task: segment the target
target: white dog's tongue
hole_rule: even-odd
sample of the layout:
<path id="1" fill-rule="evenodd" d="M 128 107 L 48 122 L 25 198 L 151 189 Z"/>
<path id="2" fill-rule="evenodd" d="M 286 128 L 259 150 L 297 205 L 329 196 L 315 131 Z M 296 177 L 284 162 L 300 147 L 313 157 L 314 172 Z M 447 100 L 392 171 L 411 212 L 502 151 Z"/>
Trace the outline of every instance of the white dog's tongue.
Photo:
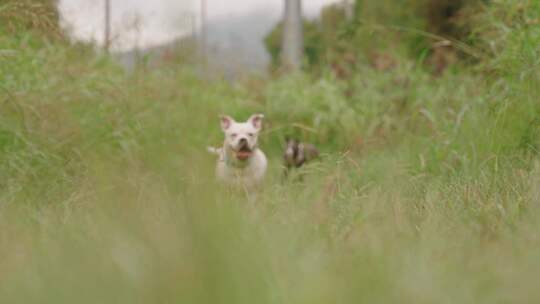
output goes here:
<path id="1" fill-rule="evenodd" d="M 248 159 L 251 155 L 252 152 L 250 151 L 241 151 L 243 150 L 236 152 L 236 157 L 240 160 L 244 161 Z"/>

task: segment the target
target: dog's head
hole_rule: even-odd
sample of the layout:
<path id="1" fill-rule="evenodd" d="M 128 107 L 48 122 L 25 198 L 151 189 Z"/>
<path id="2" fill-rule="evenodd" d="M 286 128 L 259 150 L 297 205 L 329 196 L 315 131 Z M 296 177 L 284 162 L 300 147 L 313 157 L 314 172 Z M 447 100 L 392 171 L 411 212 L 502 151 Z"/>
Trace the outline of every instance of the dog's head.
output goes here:
<path id="1" fill-rule="evenodd" d="M 293 165 L 295 161 L 294 161 L 298 153 L 298 147 L 299 143 L 296 139 L 288 137 L 286 137 L 286 143 L 284 157 L 287 163 Z"/>
<path id="2" fill-rule="evenodd" d="M 265 115 L 259 114 L 254 114 L 245 122 L 239 123 L 229 116 L 221 116 L 221 127 L 225 135 L 225 148 L 233 152 L 236 158 L 243 161 L 251 157 L 257 146 L 258 136 L 262 128 L 262 122 Z"/>

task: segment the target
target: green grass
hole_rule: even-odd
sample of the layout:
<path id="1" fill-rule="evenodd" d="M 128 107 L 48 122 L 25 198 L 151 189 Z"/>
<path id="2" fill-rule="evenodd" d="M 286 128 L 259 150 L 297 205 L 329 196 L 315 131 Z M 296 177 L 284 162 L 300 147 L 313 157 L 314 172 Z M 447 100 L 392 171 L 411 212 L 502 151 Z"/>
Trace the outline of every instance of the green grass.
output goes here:
<path id="1" fill-rule="evenodd" d="M 540 272 L 539 206 L 540 161 L 538 157 L 539 75 L 538 71 L 540 31 L 530 24 L 540 10 L 535 1 L 523 2 L 527 9 L 516 7 L 515 1 L 495 1 L 483 17 L 489 26 L 479 27 L 486 40 L 496 37 L 481 64 L 472 67 L 460 66 L 435 78 L 413 59 L 401 58 L 396 69 L 386 73 L 362 66 L 347 84 L 328 74 L 316 79 L 306 75 L 293 75 L 271 80 L 257 80 L 233 85 L 218 81 L 203 81 L 187 67 L 125 73 L 106 57 L 94 55 L 87 48 L 39 39 L 34 32 L 0 34 L 0 303 L 535 303 L 540 301 L 537 279 Z M 266 127 L 260 142 L 271 162 L 267 181 L 255 204 L 241 194 L 227 190 L 213 180 L 214 157 L 206 153 L 204 147 L 221 143 L 217 114 L 226 113 L 242 120 L 254 112 L 266 113 Z M 303 182 L 281 183 L 281 145 L 286 134 L 294 134 L 317 144 L 323 152 L 323 158 L 302 170 Z"/>

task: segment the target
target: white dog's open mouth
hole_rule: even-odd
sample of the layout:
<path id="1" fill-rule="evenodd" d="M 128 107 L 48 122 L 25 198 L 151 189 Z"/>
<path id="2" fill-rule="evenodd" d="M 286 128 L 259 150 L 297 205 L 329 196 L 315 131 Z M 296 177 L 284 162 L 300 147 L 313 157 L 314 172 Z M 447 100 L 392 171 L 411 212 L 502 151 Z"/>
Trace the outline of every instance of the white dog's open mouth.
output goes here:
<path id="1" fill-rule="evenodd" d="M 249 147 L 245 146 L 243 146 L 240 150 L 236 152 L 236 156 L 238 160 L 244 161 L 248 159 L 252 154 L 253 152 Z"/>

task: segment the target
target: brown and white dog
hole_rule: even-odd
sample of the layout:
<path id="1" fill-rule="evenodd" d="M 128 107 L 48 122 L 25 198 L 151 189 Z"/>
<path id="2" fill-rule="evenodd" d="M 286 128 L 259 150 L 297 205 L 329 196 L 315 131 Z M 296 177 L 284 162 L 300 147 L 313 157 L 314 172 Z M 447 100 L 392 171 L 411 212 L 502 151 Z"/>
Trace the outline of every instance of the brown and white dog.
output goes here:
<path id="1" fill-rule="evenodd" d="M 221 116 L 221 127 L 225 136 L 224 143 L 222 148 L 216 148 L 208 147 L 209 152 L 219 155 L 216 170 L 216 174 L 219 179 L 227 184 L 240 187 L 249 190 L 259 185 L 262 181 L 265 175 L 267 168 L 267 159 L 263 151 L 258 148 L 258 136 L 262 128 L 262 124 L 264 115 L 260 114 L 254 114 L 245 122 L 236 122 L 231 116 Z"/>
<path id="2" fill-rule="evenodd" d="M 320 154 L 318 150 L 313 144 L 305 143 L 299 141 L 295 139 L 290 138 L 286 138 L 286 145 L 284 154 L 285 172 L 286 176 L 292 168 L 300 168 L 306 163 L 314 159 L 318 158 Z"/>

